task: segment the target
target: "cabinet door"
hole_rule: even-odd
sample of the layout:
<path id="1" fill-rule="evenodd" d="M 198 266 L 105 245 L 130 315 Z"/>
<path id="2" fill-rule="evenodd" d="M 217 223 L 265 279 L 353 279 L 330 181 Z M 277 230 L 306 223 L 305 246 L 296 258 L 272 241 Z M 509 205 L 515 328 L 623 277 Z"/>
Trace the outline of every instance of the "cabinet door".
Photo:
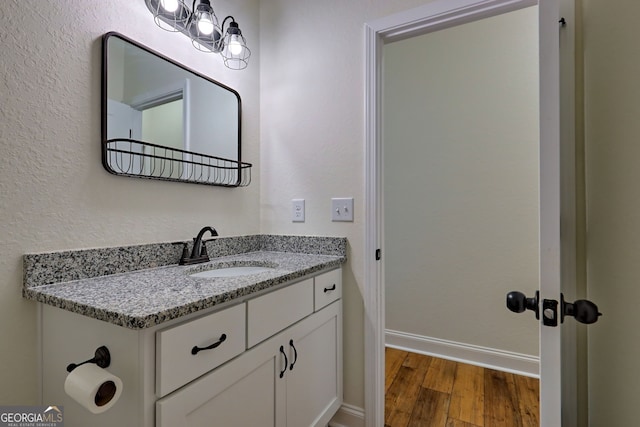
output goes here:
<path id="1" fill-rule="evenodd" d="M 273 343 L 265 342 L 210 373 L 160 400 L 156 404 L 156 427 L 204 427 L 217 426 L 234 427 L 261 426 L 284 427 L 285 421 L 283 411 L 278 405 L 284 399 L 285 389 L 285 382 L 279 379 L 279 374 L 283 368 L 283 357 L 274 351 Z"/>
<path id="2" fill-rule="evenodd" d="M 289 347 L 289 369 L 286 374 L 286 415 L 288 427 L 326 426 L 329 421 L 342 404 L 342 336 L 341 301 L 337 301 L 299 324 L 292 328 L 289 334 L 291 338 L 286 343 Z"/>

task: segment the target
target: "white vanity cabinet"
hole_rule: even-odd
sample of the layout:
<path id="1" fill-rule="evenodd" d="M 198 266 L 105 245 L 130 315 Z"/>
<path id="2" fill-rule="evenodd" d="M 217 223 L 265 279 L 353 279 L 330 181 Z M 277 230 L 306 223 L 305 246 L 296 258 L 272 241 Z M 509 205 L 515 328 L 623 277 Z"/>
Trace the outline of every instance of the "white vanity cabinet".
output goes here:
<path id="1" fill-rule="evenodd" d="M 323 274 L 247 302 L 247 334 L 250 346 L 257 339 L 259 343 L 226 364 L 156 402 L 156 427 L 225 425 L 231 427 L 261 426 L 287 427 L 326 426 L 342 403 L 342 323 L 341 302 L 338 298 L 314 312 L 314 282 L 323 279 Z M 338 279 L 335 289 L 339 295 L 341 285 Z M 340 278 L 335 271 L 324 274 Z"/>
<path id="2" fill-rule="evenodd" d="M 64 405 L 66 426 L 177 427 L 223 426 L 228 427 L 266 426 L 291 427 L 326 426 L 342 403 L 342 326 L 341 271 L 337 268 L 261 294 L 228 304 L 220 309 L 168 322 L 148 329 L 132 330 L 42 304 L 42 352 L 43 404 Z M 111 353 L 111 365 L 106 369 L 123 380 L 123 392 L 119 401 L 104 414 L 91 414 L 66 395 L 63 388 L 67 364 L 88 359 L 101 344 L 107 346 Z M 194 346 L 200 349 L 192 355 Z"/>

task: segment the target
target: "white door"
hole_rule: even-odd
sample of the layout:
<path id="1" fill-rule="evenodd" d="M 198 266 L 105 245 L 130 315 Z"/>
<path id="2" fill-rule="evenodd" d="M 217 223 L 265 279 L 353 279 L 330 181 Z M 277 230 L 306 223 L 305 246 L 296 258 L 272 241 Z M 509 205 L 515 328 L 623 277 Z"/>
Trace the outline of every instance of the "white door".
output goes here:
<path id="1" fill-rule="evenodd" d="M 573 93 L 574 73 L 574 41 L 575 21 L 572 1 L 558 0 L 539 0 L 540 72 L 540 294 L 539 298 L 540 326 L 540 422 L 542 426 L 574 426 L 578 424 L 577 385 L 577 351 L 586 351 L 586 347 L 578 349 L 576 338 L 576 320 L 587 324 L 597 320 L 599 314 L 596 306 L 586 301 L 576 301 L 574 305 L 564 305 L 563 296 L 568 299 L 567 303 L 572 303 L 576 292 L 575 261 L 575 172 L 574 97 Z M 569 317 L 563 322 L 565 311 Z"/>
<path id="2" fill-rule="evenodd" d="M 107 134 L 107 139 L 141 139 L 142 130 L 141 126 L 142 122 L 142 115 L 141 111 L 135 109 L 126 104 L 111 99 L 107 99 L 107 104 L 108 125 Z"/>
<path id="3" fill-rule="evenodd" d="M 439 0 L 414 9 L 366 24 L 366 156 L 367 160 L 366 187 L 367 203 L 365 243 L 365 371 L 365 423 L 370 427 L 384 425 L 384 265 L 380 250 L 384 246 L 381 166 L 382 140 L 380 119 L 381 115 L 381 48 L 383 44 L 537 4 L 539 8 L 540 60 L 540 295 L 539 299 L 540 335 L 541 427 L 577 426 L 576 383 L 575 360 L 576 356 L 575 325 L 572 317 L 563 323 L 558 319 L 562 316 L 561 292 L 571 301 L 575 291 L 575 237 L 573 113 L 573 1 L 566 0 Z M 568 311 L 578 309 L 584 316 L 583 321 L 597 319 L 597 308 L 586 303 L 567 307 Z M 534 309 L 535 301 L 528 299 L 528 306 Z M 557 326 L 542 325 L 556 322 Z M 561 17 L 567 23 L 562 26 Z"/>
<path id="4" fill-rule="evenodd" d="M 560 149 L 560 106 L 559 23 L 559 0 L 541 0 L 539 4 L 540 70 L 540 248 L 540 301 L 545 299 L 558 300 L 562 285 L 561 276 L 562 267 L 560 229 L 561 200 Z M 542 426 L 562 426 L 562 374 L 561 341 L 563 328 L 540 325 L 540 421 Z M 575 425 L 575 417 L 568 417 L 565 425 Z"/>

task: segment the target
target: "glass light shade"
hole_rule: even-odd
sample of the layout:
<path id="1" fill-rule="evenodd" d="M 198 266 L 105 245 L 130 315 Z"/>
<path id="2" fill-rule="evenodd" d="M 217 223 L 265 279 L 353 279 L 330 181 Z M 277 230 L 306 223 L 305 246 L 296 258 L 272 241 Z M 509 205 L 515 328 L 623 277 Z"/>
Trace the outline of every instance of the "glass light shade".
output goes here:
<path id="1" fill-rule="evenodd" d="M 188 24 L 187 29 L 191 37 L 194 47 L 199 50 L 205 52 L 211 52 L 215 51 L 216 44 L 221 36 L 221 32 L 217 18 L 208 0 L 201 0 L 194 9 Z"/>
<path id="2" fill-rule="evenodd" d="M 232 41 L 225 37 L 224 40 L 224 47 L 220 53 L 225 65 L 233 70 L 244 70 L 249 64 L 249 58 L 251 55 L 251 51 L 247 46 L 244 37 L 240 36 L 238 41 Z"/>
<path id="3" fill-rule="evenodd" d="M 238 70 L 245 69 L 248 65 L 248 60 L 251 54 L 250 50 L 246 44 L 246 40 L 239 29 L 238 25 L 235 21 L 230 23 L 228 28 L 221 42 L 222 49 L 221 49 L 220 53 L 226 66 L 231 69 Z"/>
<path id="4" fill-rule="evenodd" d="M 171 32 L 178 32 L 187 22 L 190 16 L 190 12 L 183 0 L 152 0 L 151 5 L 155 23 L 164 30 Z"/>

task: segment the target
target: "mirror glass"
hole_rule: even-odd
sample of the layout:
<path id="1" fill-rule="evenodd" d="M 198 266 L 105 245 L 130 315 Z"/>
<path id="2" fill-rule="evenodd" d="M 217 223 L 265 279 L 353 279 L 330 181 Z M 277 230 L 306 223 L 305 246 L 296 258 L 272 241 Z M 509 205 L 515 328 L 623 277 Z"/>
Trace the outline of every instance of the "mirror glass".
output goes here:
<path id="1" fill-rule="evenodd" d="M 103 122 L 102 126 L 103 164 L 109 172 L 121 175 L 218 185 L 234 186 L 243 185 L 243 169 L 248 165 L 240 162 L 240 96 L 236 91 L 194 71 L 117 33 L 107 33 L 103 39 Z"/>

